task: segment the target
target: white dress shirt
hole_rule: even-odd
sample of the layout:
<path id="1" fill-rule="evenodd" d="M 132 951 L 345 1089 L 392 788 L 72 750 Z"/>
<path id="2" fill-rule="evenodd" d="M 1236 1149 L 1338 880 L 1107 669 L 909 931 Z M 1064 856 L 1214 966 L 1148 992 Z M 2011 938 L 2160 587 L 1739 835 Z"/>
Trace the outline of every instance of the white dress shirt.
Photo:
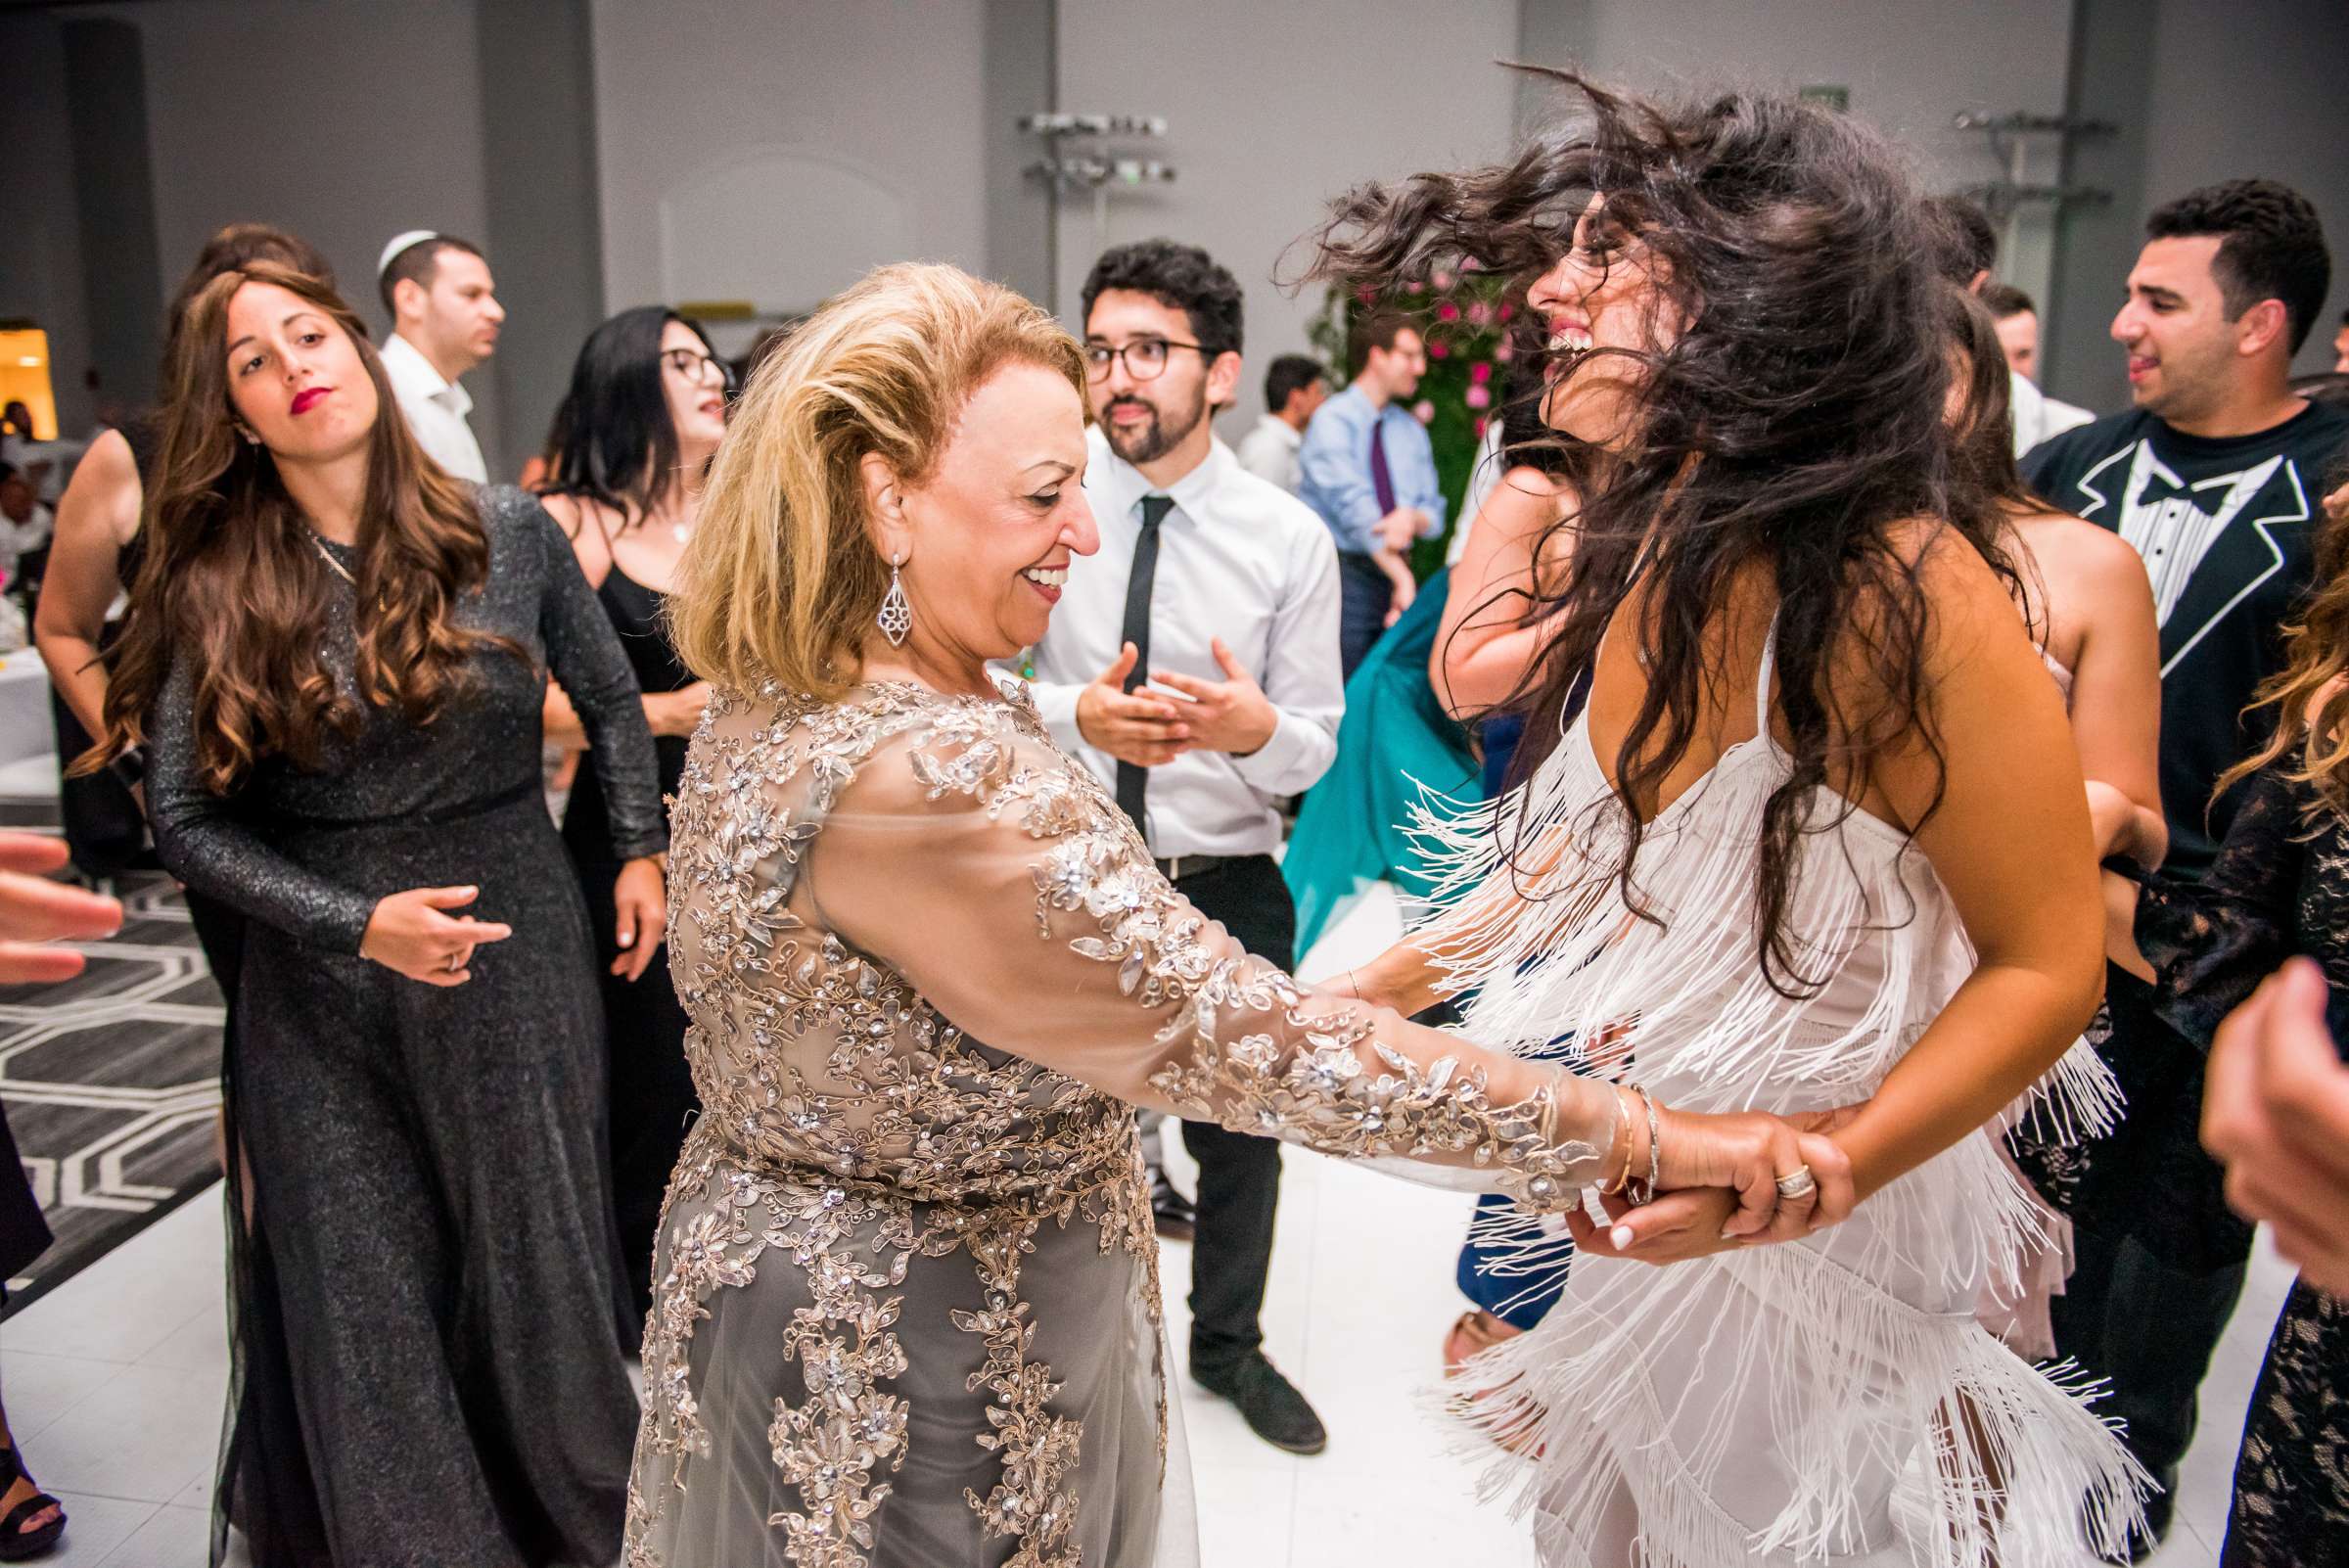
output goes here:
<path id="1" fill-rule="evenodd" d="M 1301 477 L 1299 453 L 1304 434 L 1275 414 L 1266 413 L 1242 439 L 1235 452 L 1240 467 L 1295 495 Z"/>
<path id="2" fill-rule="evenodd" d="M 419 349 L 395 333 L 385 344 L 380 354 L 404 417 L 425 452 L 451 475 L 484 484 L 488 476 L 483 454 L 466 419 L 474 403 L 462 387 L 443 378 Z"/>
<path id="3" fill-rule="evenodd" d="M 1151 603 L 1149 666 L 1219 682 L 1226 679 L 1210 647 L 1219 636 L 1262 687 L 1277 714 L 1273 735 L 1246 757 L 1194 750 L 1148 770 L 1145 835 L 1154 856 L 1267 854 L 1280 845 L 1282 825 L 1272 803 L 1311 787 L 1333 761 L 1344 698 L 1339 660 L 1340 594 L 1335 546 L 1318 517 L 1295 498 L 1244 470 L 1220 439 L 1197 469 L 1164 491 L 1112 453 L 1097 427 L 1088 437 L 1090 457 L 1084 488 L 1102 538 L 1096 555 L 1072 558 L 1067 584 L 1044 641 L 1033 649 L 1035 702 L 1055 740 L 1114 790 L 1117 760 L 1083 743 L 1075 722 L 1078 696 L 1122 650 L 1125 605 L 1145 494 L 1166 493 L 1175 502 L 1162 523 Z"/>
<path id="4" fill-rule="evenodd" d="M 2010 368 L 2010 406 L 2015 454 L 2018 459 L 2041 443 L 2071 429 L 2093 422 L 2096 416 L 2090 411 L 2047 395 L 2034 382 Z"/>

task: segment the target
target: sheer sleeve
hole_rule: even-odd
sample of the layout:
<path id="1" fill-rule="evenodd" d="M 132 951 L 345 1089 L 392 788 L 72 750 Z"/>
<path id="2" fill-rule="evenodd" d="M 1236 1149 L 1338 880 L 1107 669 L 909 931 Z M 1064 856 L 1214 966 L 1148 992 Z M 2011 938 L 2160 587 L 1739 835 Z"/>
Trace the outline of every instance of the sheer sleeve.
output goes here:
<path id="1" fill-rule="evenodd" d="M 614 858 L 622 861 L 662 853 L 669 842 L 662 803 L 659 764 L 638 683 L 610 619 L 587 584 L 559 524 L 532 500 L 546 564 L 539 628 L 551 672 L 573 705 L 589 739 L 588 763 L 596 769 L 607 807 Z"/>
<path id="2" fill-rule="evenodd" d="M 186 659 L 175 657 L 163 690 L 147 720 L 149 762 L 145 784 L 160 857 L 166 868 L 188 885 L 307 944 L 346 954 L 357 954 L 377 899 L 301 865 L 268 846 L 241 819 L 232 803 L 208 791 L 197 776 L 195 755 L 195 676 Z"/>
<path id="3" fill-rule="evenodd" d="M 856 765 L 808 852 L 802 888 L 824 926 L 899 972 L 944 1018 L 970 1036 L 1131 1102 L 1347 1156 L 1394 1156 L 1498 1171 L 1498 1185 L 1539 1206 L 1561 1207 L 1596 1176 L 1615 1132 L 1613 1099 L 1545 1064 L 1489 1053 L 1385 1011 L 1315 993 L 1243 948 L 1173 889 L 1100 786 L 1048 744 L 1002 719 L 973 721 L 957 733 L 943 727 L 889 738 Z"/>
<path id="4" fill-rule="evenodd" d="M 2220 1022 L 2296 948 L 2294 908 L 2307 852 L 2303 792 L 2272 766 L 2250 779 L 2217 856 L 2205 877 L 2197 884 L 2170 875 L 2124 871 L 2142 886 L 2134 930 L 2141 949 L 2156 974 L 2155 1011 L 2184 1035 L 2208 1050 Z"/>

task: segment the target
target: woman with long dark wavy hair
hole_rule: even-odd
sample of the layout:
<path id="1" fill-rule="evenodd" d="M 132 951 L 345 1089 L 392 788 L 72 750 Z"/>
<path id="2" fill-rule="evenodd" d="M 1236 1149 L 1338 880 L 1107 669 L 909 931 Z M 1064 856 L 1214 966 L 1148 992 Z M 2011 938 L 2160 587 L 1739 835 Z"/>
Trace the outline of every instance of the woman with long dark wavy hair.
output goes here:
<path id="1" fill-rule="evenodd" d="M 550 476 L 540 501 L 569 537 L 582 573 L 614 626 L 634 671 L 657 753 L 662 796 L 677 792 L 690 737 L 710 695 L 710 686 L 681 665 L 667 635 L 664 604 L 698 516 L 704 473 L 725 432 L 728 374 L 698 326 L 657 304 L 625 310 L 601 324 L 584 342 L 554 424 Z M 598 774 L 582 769 L 568 799 L 562 829 L 595 930 L 610 1055 L 608 1142 L 624 1276 L 639 1317 L 649 1306 L 655 1234 L 667 1185 L 699 1104 L 683 1046 L 689 1020 L 676 998 L 665 950 L 634 939 L 618 920 L 614 893 L 631 872 L 614 856 L 609 807 Z M 574 706 L 560 686 L 550 686 L 545 716 L 548 740 L 573 749 L 588 741 Z"/>
<path id="2" fill-rule="evenodd" d="M 226 1060 L 232 1203 L 250 1203 L 250 1230 L 231 1225 L 235 1370 L 215 1501 L 214 1561 L 237 1525 L 258 1565 L 606 1562 L 617 1554 L 635 1405 L 611 1328 L 619 1291 L 601 1145 L 601 1031 L 584 912 L 573 880 L 544 874 L 560 852 L 539 794 L 539 706 L 550 668 L 586 718 L 611 809 L 615 854 L 651 866 L 666 848 L 649 737 L 626 662 L 552 522 L 527 494 L 455 482 L 420 453 L 352 311 L 318 279 L 256 261 L 221 274 L 193 300 L 176 336 L 159 467 L 149 481 L 148 547 L 106 690 L 106 739 L 83 765 L 143 747 L 160 852 L 172 872 L 249 916 L 240 1008 Z M 636 912 L 641 941 L 659 939 L 659 901 Z"/>
<path id="3" fill-rule="evenodd" d="M 1586 1071 L 1643 1084 L 1671 1102 L 1813 1116 L 1851 1161 L 1863 1201 L 1843 1224 L 1774 1248 L 1727 1244 L 1711 1196 L 1668 1195 L 1628 1246 L 1570 1214 L 1577 1250 L 1558 1304 L 1536 1329 L 1471 1360 L 1457 1408 L 1539 1461 L 1515 1475 L 1550 1562 L 1931 1564 L 1952 1568 L 2064 1560 L 2075 1518 L 2111 1550 L 2136 1522 L 2136 1474 L 2118 1442 L 2076 1399 L 1997 1344 L 1971 1315 L 1981 1278 L 2015 1258 L 2032 1210 L 1984 1127 L 2057 1063 L 2096 1004 L 2098 891 L 2084 787 L 2059 698 L 2013 604 L 2006 540 L 1950 498 L 1949 362 L 1926 215 L 1891 153 L 1864 126 L 1793 101 L 1731 95 L 1690 106 L 1642 103 L 1574 79 L 1589 115 L 1501 166 L 1353 192 L 1319 240 L 1320 274 L 1376 291 L 1464 257 L 1523 277 L 1550 328 L 1547 425 L 1596 449 L 1570 518 L 1573 547 L 1537 612 L 1556 626 L 1512 706 L 1527 716 L 1519 786 L 1457 842 L 1465 898 L 1358 977 L 1360 993 L 1413 1012 L 1441 991 L 1475 990 L 1461 1032 L 1529 1053 L 1570 1037 Z M 1529 1263 L 1555 1242 L 1524 1236 Z"/>

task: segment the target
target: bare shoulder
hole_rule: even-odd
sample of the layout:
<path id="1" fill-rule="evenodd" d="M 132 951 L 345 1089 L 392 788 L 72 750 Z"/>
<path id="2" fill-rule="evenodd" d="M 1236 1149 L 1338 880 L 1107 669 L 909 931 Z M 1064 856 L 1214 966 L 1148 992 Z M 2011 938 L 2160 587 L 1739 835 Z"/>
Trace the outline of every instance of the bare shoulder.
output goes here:
<path id="1" fill-rule="evenodd" d="M 77 464 L 57 508 L 60 533 L 76 533 L 92 523 L 103 527 L 117 547 L 126 546 L 139 525 L 144 496 L 143 481 L 135 455 L 125 437 L 112 428 L 93 440 Z"/>
<path id="2" fill-rule="evenodd" d="M 2116 532 L 2067 513 L 2050 513 L 2017 520 L 2016 529 L 2043 573 L 2093 593 L 2123 591 L 2149 592 L 2149 583 L 2142 559 L 2134 548 Z"/>

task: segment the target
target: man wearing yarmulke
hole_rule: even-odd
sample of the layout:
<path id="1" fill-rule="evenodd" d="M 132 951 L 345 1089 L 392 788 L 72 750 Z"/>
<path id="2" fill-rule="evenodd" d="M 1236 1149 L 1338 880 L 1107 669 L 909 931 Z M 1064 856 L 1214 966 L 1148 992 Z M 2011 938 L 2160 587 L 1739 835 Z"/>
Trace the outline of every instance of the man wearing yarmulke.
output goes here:
<path id="1" fill-rule="evenodd" d="M 467 419 L 473 400 L 458 381 L 493 353 L 504 315 L 486 260 L 476 246 L 455 237 L 426 229 L 398 234 L 388 243 L 379 261 L 379 290 L 393 330 L 381 354 L 403 415 L 426 452 L 450 475 L 485 484 L 487 468 Z"/>

